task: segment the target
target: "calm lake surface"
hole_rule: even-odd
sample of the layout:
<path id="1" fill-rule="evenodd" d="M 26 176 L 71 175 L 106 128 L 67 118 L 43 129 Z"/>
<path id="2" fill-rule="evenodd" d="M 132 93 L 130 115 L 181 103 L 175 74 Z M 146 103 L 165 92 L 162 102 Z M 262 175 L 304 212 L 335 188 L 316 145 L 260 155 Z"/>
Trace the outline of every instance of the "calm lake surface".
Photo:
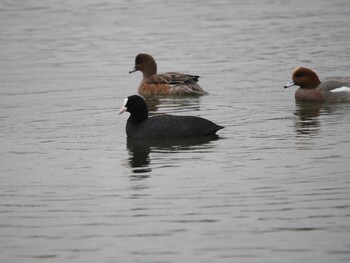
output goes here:
<path id="1" fill-rule="evenodd" d="M 350 76 L 350 0 L 311 0 L 279 1 L 269 0 L 181 1 L 103 1 L 24 1 L 2 0 L 0 4 L 0 141 L 0 262 L 259 262 L 350 262 L 350 103 L 324 104 L 294 102 L 295 87 L 284 91 L 283 85 L 289 81 L 293 67 L 303 66 L 315 69 L 321 79 L 333 76 Z M 126 139 L 125 126 L 128 114 L 118 116 L 118 110 L 126 96 L 135 94 L 141 78 L 141 73 L 127 74 L 134 67 L 134 57 L 141 52 L 151 53 L 155 58 L 160 72 L 179 71 L 202 76 L 199 83 L 211 94 L 197 98 L 153 98 L 147 101 L 152 114 L 165 113 L 202 116 L 226 127 L 214 138 L 162 141 L 135 141 Z"/>

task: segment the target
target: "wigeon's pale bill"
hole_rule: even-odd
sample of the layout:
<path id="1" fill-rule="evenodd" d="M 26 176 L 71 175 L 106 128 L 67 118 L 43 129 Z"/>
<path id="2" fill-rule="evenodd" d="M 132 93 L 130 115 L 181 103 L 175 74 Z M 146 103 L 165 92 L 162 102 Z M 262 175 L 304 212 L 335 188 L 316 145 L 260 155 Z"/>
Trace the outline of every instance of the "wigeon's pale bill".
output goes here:
<path id="1" fill-rule="evenodd" d="M 312 70 L 308 68 L 298 67 L 293 70 L 292 76 L 292 80 L 287 83 L 283 88 L 288 88 L 295 85 L 300 87 L 295 93 L 295 99 L 302 101 L 326 101 L 330 102 L 341 101 L 350 101 L 350 77 L 336 77 L 328 78 L 321 82 L 318 77 L 316 73 Z"/>
<path id="2" fill-rule="evenodd" d="M 165 95 L 203 95 L 208 93 L 202 89 L 198 83 L 199 75 L 192 75 L 175 72 L 169 72 L 161 74 L 157 74 L 157 65 L 154 59 L 151 55 L 147 54 L 138 54 L 135 59 L 135 65 L 133 70 L 128 73 L 132 73 L 136 71 L 141 71 L 143 74 L 143 78 L 139 86 L 138 91 L 139 94 L 144 96 Z"/>
<path id="3" fill-rule="evenodd" d="M 148 117 L 148 110 L 147 105 L 144 99 L 137 95 L 132 95 L 125 99 L 123 104 L 119 111 L 119 115 L 127 111 L 131 114 L 127 121 L 126 128 L 126 133 L 129 138 L 151 139 L 166 138 L 185 138 L 189 137 L 213 135 L 219 130 L 225 127 L 216 124 L 204 118 L 193 116 L 181 116 L 169 115 L 167 114 Z"/>

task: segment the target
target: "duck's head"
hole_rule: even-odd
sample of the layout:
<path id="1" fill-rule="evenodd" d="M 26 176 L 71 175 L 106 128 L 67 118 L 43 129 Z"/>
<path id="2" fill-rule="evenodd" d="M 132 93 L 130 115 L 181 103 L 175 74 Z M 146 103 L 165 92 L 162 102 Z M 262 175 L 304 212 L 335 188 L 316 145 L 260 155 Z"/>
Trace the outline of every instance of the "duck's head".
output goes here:
<path id="1" fill-rule="evenodd" d="M 298 67 L 293 70 L 292 75 L 292 80 L 287 83 L 284 87 L 284 88 L 288 88 L 297 85 L 295 86 L 300 86 L 301 89 L 311 89 L 315 88 L 321 83 L 316 73 L 312 70 L 308 68 L 302 67 Z"/>
<path id="2" fill-rule="evenodd" d="M 154 59 L 151 55 L 142 53 L 140 54 L 138 54 L 135 59 L 135 65 L 133 70 L 129 71 L 129 73 L 132 73 L 136 71 L 140 71 L 142 72 L 144 77 L 147 77 L 157 74 L 157 65 Z"/>

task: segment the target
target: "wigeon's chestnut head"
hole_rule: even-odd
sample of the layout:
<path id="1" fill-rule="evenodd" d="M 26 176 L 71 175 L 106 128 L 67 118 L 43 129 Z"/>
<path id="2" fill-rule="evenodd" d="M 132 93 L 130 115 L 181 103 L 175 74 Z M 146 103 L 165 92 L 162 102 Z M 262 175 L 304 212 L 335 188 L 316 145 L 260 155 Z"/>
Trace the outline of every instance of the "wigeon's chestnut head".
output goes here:
<path id="1" fill-rule="evenodd" d="M 192 75 L 175 72 L 169 72 L 161 74 L 157 74 L 157 66 L 156 62 L 152 56 L 148 54 L 138 54 L 135 59 L 135 65 L 133 70 L 128 73 L 132 73 L 138 71 L 142 71 L 143 77 L 138 89 L 138 93 L 143 96 L 168 95 L 203 95 L 207 93 L 199 86 L 198 82 L 199 76 L 197 75 Z"/>
<path id="2" fill-rule="evenodd" d="M 341 101 L 350 101 L 350 77 L 336 77 L 328 78 L 321 82 L 318 77 L 316 73 L 312 70 L 308 68 L 302 67 L 298 67 L 293 70 L 292 75 L 292 80 L 287 83 L 283 88 L 288 88 L 296 85 L 300 87 L 295 93 L 295 99 L 302 101 L 326 101 L 330 102 Z"/>
<path id="3" fill-rule="evenodd" d="M 176 116 L 167 114 L 148 117 L 148 110 L 147 105 L 144 99 L 136 94 L 125 98 L 123 105 L 119 111 L 119 115 L 127 111 L 131 114 L 127 121 L 126 128 L 126 133 L 129 138 L 149 139 L 170 138 L 185 138 L 190 137 L 214 135 L 216 132 L 224 127 L 216 124 L 204 118 L 193 116 Z"/>

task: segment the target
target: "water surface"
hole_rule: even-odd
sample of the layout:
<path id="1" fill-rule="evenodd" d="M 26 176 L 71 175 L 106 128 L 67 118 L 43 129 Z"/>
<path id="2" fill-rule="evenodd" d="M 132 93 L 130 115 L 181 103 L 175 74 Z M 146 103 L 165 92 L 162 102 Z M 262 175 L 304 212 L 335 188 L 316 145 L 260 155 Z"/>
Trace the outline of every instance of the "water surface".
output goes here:
<path id="1" fill-rule="evenodd" d="M 324 1 L 200 1 L 118 1 L 51 1 L 1 1 L 0 74 L 0 138 L 1 142 L 0 195 L 0 262 L 7 262 L 246 262 L 350 262 L 350 138 L 350 103 L 329 104 L 295 103 L 293 89 L 283 90 L 294 66 L 312 67 L 322 78 L 334 76 L 349 76 L 350 57 L 349 0 Z M 127 139 L 124 131 L 128 113 L 118 117 L 117 112 L 125 97 L 136 93 L 141 73 L 127 74 L 133 67 L 135 55 L 145 51 L 155 56 L 160 72 L 178 70 L 202 76 L 199 83 L 211 94 L 197 98 L 154 98 L 148 101 L 151 114 L 167 113 L 205 117 L 227 128 L 218 132 L 219 137 L 143 142 Z"/>

